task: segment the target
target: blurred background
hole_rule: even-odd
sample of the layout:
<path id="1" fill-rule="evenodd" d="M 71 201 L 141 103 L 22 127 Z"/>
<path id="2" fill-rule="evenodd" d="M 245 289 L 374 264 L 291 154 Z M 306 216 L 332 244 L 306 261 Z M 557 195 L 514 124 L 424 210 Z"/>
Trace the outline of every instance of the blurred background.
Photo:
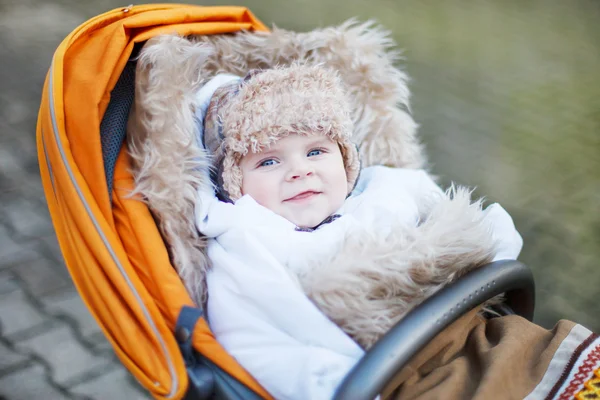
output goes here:
<path id="1" fill-rule="evenodd" d="M 249 7 L 265 24 L 303 31 L 339 23 L 349 18 L 372 19 L 390 30 L 405 58 L 401 66 L 411 77 L 413 112 L 429 155 L 432 170 L 445 183 L 454 182 L 477 187 L 476 194 L 501 203 L 511 214 L 525 241 L 521 259 L 533 269 L 537 285 L 536 322 L 549 329 L 561 318 L 572 319 L 600 333 L 600 23 L 599 1 L 527 0 L 483 1 L 381 0 L 298 0 L 279 2 L 258 0 L 236 3 Z M 35 126 L 43 82 L 55 48 L 70 31 L 93 16 L 127 4 L 112 0 L 81 1 L 0 0 L 0 399 L 106 398 L 121 399 L 146 398 L 120 365 L 72 286 L 55 240 L 40 183 L 35 145 Z M 234 4 L 222 0 L 205 4 Z"/>

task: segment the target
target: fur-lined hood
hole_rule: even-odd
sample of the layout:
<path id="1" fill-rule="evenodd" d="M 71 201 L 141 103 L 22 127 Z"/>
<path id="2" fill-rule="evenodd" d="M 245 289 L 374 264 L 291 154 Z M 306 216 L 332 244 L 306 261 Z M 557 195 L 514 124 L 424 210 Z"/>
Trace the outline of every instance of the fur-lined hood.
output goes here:
<path id="1" fill-rule="evenodd" d="M 410 109 L 406 75 L 393 64 L 400 58 L 388 33 L 370 23 L 349 21 L 339 26 L 299 33 L 275 28 L 271 33 L 251 32 L 183 38 L 175 35 L 163 35 L 149 40 L 141 51 L 137 62 L 135 101 L 128 124 L 128 145 L 133 164 L 137 193 L 142 195 L 157 219 L 160 230 L 169 248 L 173 263 L 194 299 L 201 304 L 206 300 L 204 278 L 210 264 L 205 252 L 205 242 L 193 224 L 194 204 L 197 188 L 210 187 L 208 155 L 196 144 L 195 95 L 203 84 L 218 73 L 227 72 L 243 77 L 249 70 L 296 63 L 321 64 L 336 70 L 345 85 L 350 100 L 354 131 L 351 138 L 359 148 L 362 166 L 383 165 L 408 168 L 423 168 L 426 163 L 423 148 L 416 135 L 416 124 L 406 110 Z"/>
<path id="2" fill-rule="evenodd" d="M 206 274 L 211 264 L 206 254 L 206 239 L 199 234 L 194 223 L 194 207 L 198 190 L 212 189 L 209 156 L 196 141 L 195 95 L 205 82 L 221 72 L 242 76 L 250 70 L 298 63 L 322 64 L 337 71 L 344 84 L 350 104 L 353 126 L 352 139 L 358 147 L 363 166 L 380 165 L 422 170 L 426 163 L 423 148 L 416 136 L 416 124 L 406 110 L 410 109 L 406 75 L 393 65 L 398 58 L 388 34 L 370 24 L 359 24 L 351 21 L 337 27 L 299 33 L 276 29 L 271 33 L 243 33 L 186 38 L 170 35 L 157 37 L 148 41 L 140 53 L 136 73 L 136 97 L 128 127 L 128 144 L 135 170 L 136 192 L 142 195 L 157 218 L 160 229 L 170 250 L 172 261 L 197 304 L 206 302 Z M 480 202 L 471 203 L 469 191 L 459 190 L 448 194 L 422 217 L 422 223 L 408 230 L 399 228 L 386 236 L 367 230 L 361 234 L 347 237 L 341 250 L 331 258 L 314 265 L 313 273 L 297 277 L 303 290 L 324 313 L 366 349 L 408 311 L 456 277 L 491 260 L 494 254 L 495 242 L 488 225 L 484 223 Z"/>

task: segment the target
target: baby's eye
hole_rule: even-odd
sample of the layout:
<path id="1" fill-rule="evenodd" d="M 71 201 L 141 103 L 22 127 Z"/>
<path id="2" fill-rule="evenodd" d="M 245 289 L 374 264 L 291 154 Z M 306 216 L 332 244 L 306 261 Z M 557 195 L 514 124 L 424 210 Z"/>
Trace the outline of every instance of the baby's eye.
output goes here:
<path id="1" fill-rule="evenodd" d="M 278 162 L 276 160 L 272 159 L 268 159 L 260 162 L 259 167 L 265 167 L 274 165 Z"/>
<path id="2" fill-rule="evenodd" d="M 324 152 L 320 149 L 313 149 L 315 150 L 311 150 L 307 155 L 308 157 L 315 156 L 322 154 Z"/>

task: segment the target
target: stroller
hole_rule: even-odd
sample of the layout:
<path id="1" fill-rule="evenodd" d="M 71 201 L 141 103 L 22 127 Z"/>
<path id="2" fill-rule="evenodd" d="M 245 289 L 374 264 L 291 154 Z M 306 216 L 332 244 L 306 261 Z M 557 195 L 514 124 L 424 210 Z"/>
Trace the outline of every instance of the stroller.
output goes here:
<path id="1" fill-rule="evenodd" d="M 173 250 L 157 225 L 156 217 L 145 203 L 127 196 L 135 185 L 125 144 L 128 118 L 134 99 L 136 53 L 145 42 L 161 34 L 174 33 L 181 35 L 226 35 L 241 31 L 267 31 L 266 27 L 246 8 L 155 4 L 116 9 L 91 19 L 72 32 L 57 49 L 45 83 L 37 127 L 37 145 L 42 179 L 49 209 L 63 255 L 78 290 L 123 364 L 154 397 L 168 399 L 267 399 L 272 397 L 216 341 L 200 309 L 189 295 L 173 265 Z M 534 307 L 534 287 L 532 275 L 527 266 L 515 261 L 500 261 L 477 269 L 439 291 L 413 310 L 369 350 L 339 386 L 335 399 L 371 399 L 376 397 L 403 366 L 429 342 L 466 312 L 499 294 L 505 293 L 506 302 L 496 310 L 499 315 L 518 314 L 531 321 Z"/>

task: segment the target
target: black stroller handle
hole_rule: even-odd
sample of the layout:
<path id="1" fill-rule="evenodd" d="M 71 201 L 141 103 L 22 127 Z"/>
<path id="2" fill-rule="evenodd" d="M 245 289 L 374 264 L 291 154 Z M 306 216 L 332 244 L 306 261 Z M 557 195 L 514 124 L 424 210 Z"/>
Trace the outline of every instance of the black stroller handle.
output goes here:
<path id="1" fill-rule="evenodd" d="M 505 260 L 490 263 L 467 274 L 438 292 L 411 311 L 372 347 L 349 373 L 337 389 L 334 400 L 372 400 L 383 390 L 385 386 L 410 360 L 418 352 L 438 334 L 468 311 L 497 295 L 506 292 L 506 305 L 517 314 L 531 321 L 533 317 L 535 301 L 535 288 L 532 274 L 527 266 L 517 261 Z"/>

